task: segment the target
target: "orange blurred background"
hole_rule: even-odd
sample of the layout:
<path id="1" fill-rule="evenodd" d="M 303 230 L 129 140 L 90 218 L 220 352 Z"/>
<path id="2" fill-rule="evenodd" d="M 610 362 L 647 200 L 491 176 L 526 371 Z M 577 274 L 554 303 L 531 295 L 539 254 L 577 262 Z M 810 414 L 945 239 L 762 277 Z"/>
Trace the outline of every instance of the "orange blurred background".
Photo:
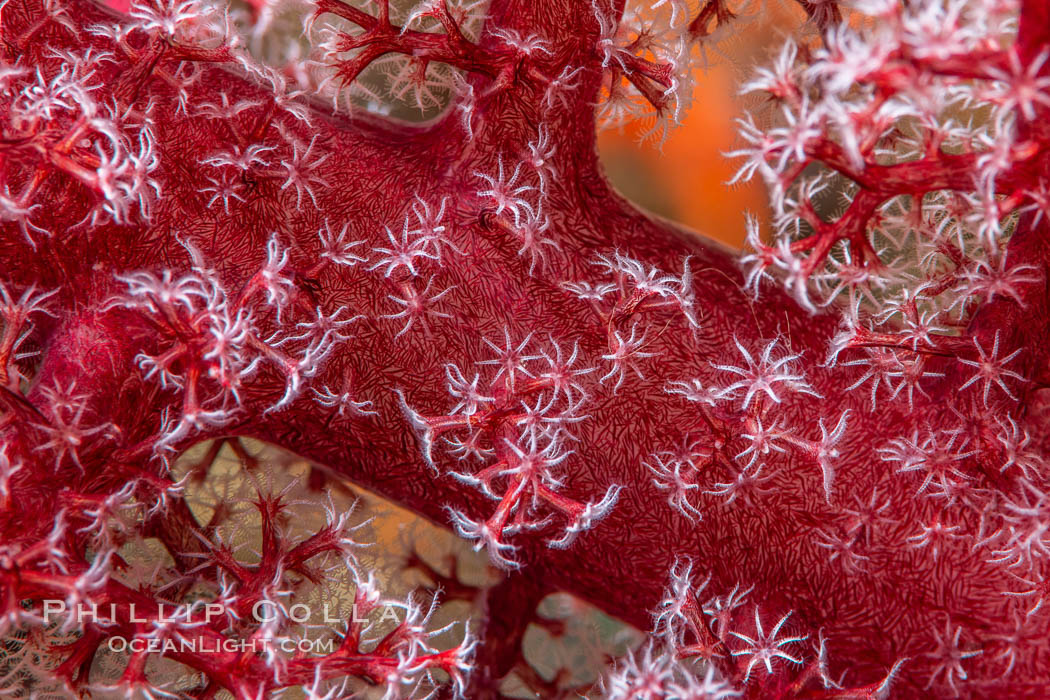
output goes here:
<path id="1" fill-rule="evenodd" d="M 735 119 L 743 115 L 746 107 L 763 110 L 759 98 L 738 96 L 739 86 L 749 78 L 754 65 L 767 63 L 780 47 L 785 34 L 796 31 L 806 18 L 796 3 L 768 2 L 754 18 L 742 15 L 732 25 L 731 46 L 727 40 L 708 49 L 709 68 L 697 67 L 694 72 L 694 99 L 682 122 L 661 146 L 639 142 L 649 125 L 636 122 L 620 132 L 609 130 L 599 133 L 599 150 L 609 178 L 624 196 L 653 213 L 685 224 L 703 234 L 740 249 L 745 237 L 745 213 L 750 212 L 762 221 L 769 219 L 765 185 L 760 180 L 727 186 L 741 162 L 722 155 L 742 146 L 737 138 Z"/>

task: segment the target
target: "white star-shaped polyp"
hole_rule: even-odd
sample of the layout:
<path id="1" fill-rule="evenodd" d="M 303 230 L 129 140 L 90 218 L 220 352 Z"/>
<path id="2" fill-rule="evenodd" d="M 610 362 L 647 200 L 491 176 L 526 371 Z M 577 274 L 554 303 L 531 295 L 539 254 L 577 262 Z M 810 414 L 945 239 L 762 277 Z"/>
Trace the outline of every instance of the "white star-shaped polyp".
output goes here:
<path id="1" fill-rule="evenodd" d="M 474 550 L 486 549 L 492 562 L 501 568 L 507 570 L 519 568 L 521 564 L 505 556 L 504 551 L 511 556 L 518 548 L 501 540 L 502 533 L 494 532 L 489 526 L 487 522 L 473 520 L 456 510 L 449 507 L 448 511 L 453 525 L 457 533 L 462 537 L 475 541 Z"/>
<path id="2" fill-rule="evenodd" d="M 786 355 L 774 360 L 772 356 L 779 340 L 775 339 L 766 345 L 757 361 L 753 357 L 734 336 L 734 343 L 747 364 L 747 368 L 735 366 L 711 364 L 716 369 L 742 377 L 717 393 L 717 398 L 737 398 L 742 390 L 745 394 L 741 409 L 746 411 L 757 394 L 763 393 L 776 404 L 782 400 L 777 391 L 783 389 L 821 397 L 805 380 L 802 374 L 796 372 L 792 363 L 801 355 Z"/>
<path id="3" fill-rule="evenodd" d="M 1014 359 L 1022 352 L 1021 347 L 1002 359 L 998 357 L 1000 340 L 998 331 L 996 333 L 991 354 L 987 354 L 975 337 L 973 341 L 978 353 L 979 360 L 958 359 L 960 363 L 975 368 L 976 372 L 971 378 L 959 387 L 960 391 L 969 387 L 980 381 L 983 385 L 982 399 L 983 405 L 987 407 L 991 389 L 993 385 L 997 386 L 1011 399 L 1016 401 L 1017 397 L 1011 392 L 1003 379 L 1009 378 L 1022 382 L 1026 381 L 1025 377 L 1015 372 L 1005 369 L 1005 365 Z"/>
<path id="4" fill-rule="evenodd" d="M 772 663 L 774 659 L 781 658 L 794 664 L 800 664 L 802 660 L 791 655 L 782 649 L 785 645 L 805 640 L 809 635 L 782 638 L 778 640 L 777 635 L 792 613 L 785 614 L 768 634 L 764 632 L 760 619 L 757 605 L 755 611 L 755 619 L 756 633 L 754 638 L 732 631 L 730 634 L 746 643 L 746 648 L 730 652 L 734 656 L 749 656 L 745 674 L 745 681 L 749 678 L 755 666 L 760 663 L 764 665 L 769 675 L 773 673 Z"/>
<path id="5" fill-rule="evenodd" d="M 925 688 L 929 690 L 937 681 L 938 677 L 943 676 L 943 681 L 952 689 L 953 693 L 958 694 L 957 680 L 965 681 L 968 677 L 967 672 L 963 669 L 961 661 L 982 654 L 983 650 L 962 651 L 959 647 L 962 630 L 962 626 L 956 626 L 953 633 L 950 618 L 946 623 L 943 637 L 938 630 L 932 631 L 938 646 L 937 651 L 926 655 L 934 660 L 934 669 Z"/>
<path id="6" fill-rule="evenodd" d="M 496 353 L 497 357 L 493 359 L 477 361 L 477 365 L 494 365 L 499 368 L 492 380 L 493 382 L 505 376 L 505 381 L 510 390 L 514 391 L 516 375 L 521 374 L 532 379 L 533 375 L 525 368 L 525 363 L 542 357 L 538 354 L 526 354 L 525 349 L 531 340 L 533 334 L 529 333 L 517 346 L 512 343 L 509 330 L 504 326 L 504 335 L 505 347 L 501 347 L 487 338 L 482 338 L 483 342 L 487 345 Z"/>
<path id="7" fill-rule="evenodd" d="M 489 188 L 477 191 L 477 197 L 491 200 L 491 206 L 495 207 L 494 216 L 501 216 L 505 211 L 509 211 L 513 218 L 515 227 L 520 226 L 522 217 L 535 213 L 534 207 L 520 196 L 535 189 L 531 186 L 517 184 L 521 171 L 522 163 L 517 164 L 509 178 L 506 177 L 504 163 L 501 154 L 497 163 L 498 174 L 493 176 L 480 172 L 474 172 L 475 176 L 484 180 Z"/>

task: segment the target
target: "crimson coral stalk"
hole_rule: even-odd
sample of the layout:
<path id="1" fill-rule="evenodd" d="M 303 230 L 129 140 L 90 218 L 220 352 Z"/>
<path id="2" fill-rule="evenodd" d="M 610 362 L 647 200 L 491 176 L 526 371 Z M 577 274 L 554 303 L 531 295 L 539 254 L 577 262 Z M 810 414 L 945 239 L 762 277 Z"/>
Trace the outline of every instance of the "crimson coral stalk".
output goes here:
<path id="1" fill-rule="evenodd" d="M 262 559 L 248 566 L 191 515 L 168 471 L 172 457 L 196 441 L 238 434 L 281 444 L 460 532 L 512 573 L 493 590 L 479 639 L 442 652 L 430 646 L 426 612 L 407 602 L 407 620 L 370 650 L 353 624 L 329 656 L 291 659 L 240 652 L 172 654 L 206 679 L 194 693 L 207 698 L 223 687 L 242 699 L 302 685 L 318 698 L 327 681 L 354 674 L 386 687 L 389 698 L 413 692 L 430 668 L 449 673 L 452 692 L 491 698 L 511 665 L 536 602 L 549 591 L 569 591 L 644 629 L 657 611 L 655 640 L 606 679 L 608 697 L 727 697 L 1044 696 L 1049 683 L 1047 592 L 1047 228 L 1050 217 L 1050 25 L 1042 2 L 863 2 L 875 28 L 857 32 L 825 3 L 802 3 L 823 32 L 822 47 L 789 45 L 747 88 L 767 92 L 781 110 L 774 125 L 745 120 L 742 177 L 764 176 L 776 211 L 772 243 L 753 230 L 743 274 L 731 253 L 634 209 L 607 185 L 595 156 L 594 115 L 613 125 L 648 110 L 658 131 L 689 105 L 688 78 L 698 43 L 733 30 L 734 13 L 720 0 L 691 13 L 683 2 L 654 2 L 658 23 L 601 3 L 492 0 L 477 38 L 464 29 L 473 8 L 429 1 L 404 14 L 383 2 L 313 4 L 306 30 L 317 39 L 316 72 L 297 79 L 338 108 L 290 87 L 293 78 L 250 59 L 225 14 L 200 2 L 133 3 L 125 16 L 81 0 L 6 0 L 0 7 L 0 218 L 2 425 L 0 456 L 0 630 L 39 626 L 42 600 L 130 604 L 154 612 L 172 589 L 119 580 L 120 547 L 129 537 L 158 537 L 182 574 L 206 578 L 237 611 L 279 598 L 291 572 L 312 577 L 311 560 L 328 552 L 354 571 L 361 600 L 375 606 L 379 593 L 354 557 L 346 519 L 332 509 L 324 529 L 296 544 L 276 526 L 282 497 L 260 493 Z M 231 621 L 147 628 L 122 617 L 109 625 L 86 623 L 53 673 L 71 688 L 89 688 L 92 657 L 109 636 L 225 638 Z M 450 109 L 424 128 L 341 107 L 374 61 L 389 62 L 392 90 L 425 109 L 451 94 Z M 152 694 L 143 654 L 132 654 L 118 687 Z M 838 213 L 819 203 L 830 184 L 845 198 Z M 699 657 L 709 666 L 696 676 L 679 659 Z"/>

